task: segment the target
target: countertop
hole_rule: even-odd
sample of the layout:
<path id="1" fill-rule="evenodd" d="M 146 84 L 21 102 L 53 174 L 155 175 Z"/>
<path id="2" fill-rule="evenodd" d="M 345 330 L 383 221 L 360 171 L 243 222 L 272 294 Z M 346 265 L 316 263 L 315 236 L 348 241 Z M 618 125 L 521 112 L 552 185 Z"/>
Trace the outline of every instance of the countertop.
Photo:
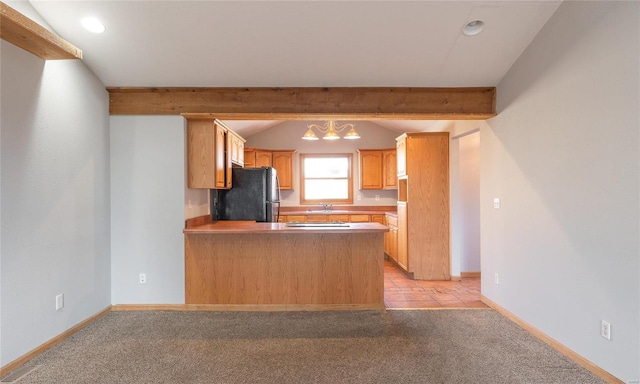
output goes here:
<path id="1" fill-rule="evenodd" d="M 364 214 L 369 215 L 384 215 L 387 211 L 360 210 L 330 210 L 326 211 L 318 210 L 301 210 L 299 211 L 284 211 L 280 213 L 281 216 L 294 215 L 303 215 L 307 216 L 312 215 L 360 215 Z"/>
<path id="2" fill-rule="evenodd" d="M 347 223 L 348 227 L 289 227 L 284 223 L 270 223 L 247 221 L 218 221 L 214 223 L 210 223 L 186 228 L 182 231 L 186 234 L 241 234 L 262 233 L 285 234 L 324 233 L 356 233 L 389 232 L 388 227 L 378 223 Z"/>

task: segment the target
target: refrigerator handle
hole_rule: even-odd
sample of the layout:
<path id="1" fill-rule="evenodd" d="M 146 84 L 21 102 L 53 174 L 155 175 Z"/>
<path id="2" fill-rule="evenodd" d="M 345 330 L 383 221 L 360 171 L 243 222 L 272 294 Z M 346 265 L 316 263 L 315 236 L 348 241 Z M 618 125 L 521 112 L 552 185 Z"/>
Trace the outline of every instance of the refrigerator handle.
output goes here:
<path id="1" fill-rule="evenodd" d="M 277 198 L 277 213 L 275 221 L 276 223 L 279 222 L 280 210 L 281 205 L 280 194 L 280 187 L 279 178 L 276 172 L 276 178 Z"/>

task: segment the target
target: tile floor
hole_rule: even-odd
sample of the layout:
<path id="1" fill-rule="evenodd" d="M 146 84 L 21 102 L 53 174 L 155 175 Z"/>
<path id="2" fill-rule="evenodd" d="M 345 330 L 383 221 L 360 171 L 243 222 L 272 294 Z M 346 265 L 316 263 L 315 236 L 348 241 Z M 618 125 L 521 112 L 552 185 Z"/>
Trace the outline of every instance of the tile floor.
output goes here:
<path id="1" fill-rule="evenodd" d="M 384 299 L 386 307 L 396 309 L 403 308 L 489 308 L 480 301 L 480 278 L 464 278 L 460 281 L 426 281 L 412 280 L 391 261 L 385 259 L 384 280 Z"/>

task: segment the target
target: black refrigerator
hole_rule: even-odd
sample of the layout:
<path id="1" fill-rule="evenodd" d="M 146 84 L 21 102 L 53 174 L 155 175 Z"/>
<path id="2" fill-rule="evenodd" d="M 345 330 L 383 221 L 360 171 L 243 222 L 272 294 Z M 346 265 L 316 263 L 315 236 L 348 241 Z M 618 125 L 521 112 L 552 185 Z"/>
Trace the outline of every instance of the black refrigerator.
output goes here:
<path id="1" fill-rule="evenodd" d="M 270 166 L 260 168 L 232 168 L 232 187 L 228 190 L 212 190 L 211 197 L 212 216 L 214 220 L 245 220 L 261 222 L 278 222 L 280 207 L 280 190 L 276 170 Z"/>

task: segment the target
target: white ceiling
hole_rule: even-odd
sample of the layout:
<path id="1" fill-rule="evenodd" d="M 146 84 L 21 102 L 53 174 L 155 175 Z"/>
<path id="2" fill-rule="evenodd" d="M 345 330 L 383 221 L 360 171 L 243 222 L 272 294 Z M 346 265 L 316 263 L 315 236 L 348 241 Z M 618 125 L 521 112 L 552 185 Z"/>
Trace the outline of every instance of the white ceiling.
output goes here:
<path id="1" fill-rule="evenodd" d="M 58 34 L 83 50 L 84 61 L 107 86 L 174 87 L 346 87 L 353 86 L 376 87 L 450 87 L 495 86 L 559 6 L 561 1 L 275 1 L 82 1 L 30 0 L 31 4 Z M 83 29 L 79 20 L 86 16 L 96 16 L 107 26 L 104 34 L 93 34 Z M 467 22 L 481 18 L 486 24 L 485 30 L 476 37 L 462 36 L 461 29 Z M 244 135 L 275 123 L 274 122 L 231 122 L 232 127 Z M 425 127 L 425 122 L 387 122 L 378 123 L 397 130 L 409 130 L 418 125 Z M 246 127 L 244 133 L 234 125 Z"/>

